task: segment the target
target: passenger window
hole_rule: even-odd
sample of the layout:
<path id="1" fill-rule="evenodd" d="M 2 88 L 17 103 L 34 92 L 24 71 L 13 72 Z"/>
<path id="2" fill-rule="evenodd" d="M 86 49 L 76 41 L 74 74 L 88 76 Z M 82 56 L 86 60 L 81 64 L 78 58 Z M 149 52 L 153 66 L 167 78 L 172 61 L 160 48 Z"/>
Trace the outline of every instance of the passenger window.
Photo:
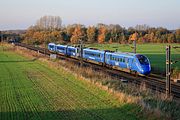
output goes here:
<path id="1" fill-rule="evenodd" d="M 123 57 L 122 62 L 125 62 L 125 58 L 124 59 Z"/>
<path id="2" fill-rule="evenodd" d="M 137 62 L 135 61 L 137 60 L 133 59 L 133 63 Z"/>

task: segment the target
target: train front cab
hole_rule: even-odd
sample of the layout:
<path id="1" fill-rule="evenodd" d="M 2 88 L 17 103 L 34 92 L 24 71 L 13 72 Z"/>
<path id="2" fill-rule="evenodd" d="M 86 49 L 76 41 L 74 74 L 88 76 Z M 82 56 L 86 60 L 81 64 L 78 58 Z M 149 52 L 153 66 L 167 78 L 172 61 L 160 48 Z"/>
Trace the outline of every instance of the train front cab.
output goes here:
<path id="1" fill-rule="evenodd" d="M 48 46 L 48 50 L 55 52 L 56 51 L 56 47 L 55 43 L 49 43 Z"/>
<path id="2" fill-rule="evenodd" d="M 141 74 L 146 75 L 150 74 L 151 70 L 151 67 L 150 62 L 148 58 L 146 56 L 137 54 L 138 55 L 134 55 L 136 56 L 136 61 L 137 59 L 136 63 L 138 68 L 138 72 Z"/>

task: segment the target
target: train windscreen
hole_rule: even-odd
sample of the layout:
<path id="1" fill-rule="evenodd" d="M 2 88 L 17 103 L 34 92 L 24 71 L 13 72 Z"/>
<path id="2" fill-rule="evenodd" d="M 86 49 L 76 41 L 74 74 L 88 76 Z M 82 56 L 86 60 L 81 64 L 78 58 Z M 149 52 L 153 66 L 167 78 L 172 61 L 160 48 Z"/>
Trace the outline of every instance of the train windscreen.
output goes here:
<path id="1" fill-rule="evenodd" d="M 49 45 L 50 48 L 54 48 L 56 46 L 52 45 Z"/>
<path id="2" fill-rule="evenodd" d="M 144 65 L 148 65 L 149 63 L 148 59 L 143 55 L 136 55 L 136 56 L 138 59 L 140 63 L 140 64 Z"/>

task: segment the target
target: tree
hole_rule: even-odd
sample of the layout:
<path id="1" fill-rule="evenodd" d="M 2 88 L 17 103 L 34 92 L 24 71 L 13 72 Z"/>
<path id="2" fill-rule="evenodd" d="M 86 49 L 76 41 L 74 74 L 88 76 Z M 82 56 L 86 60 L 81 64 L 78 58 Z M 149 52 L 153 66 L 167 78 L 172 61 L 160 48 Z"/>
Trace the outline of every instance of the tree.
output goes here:
<path id="1" fill-rule="evenodd" d="M 112 42 L 118 42 L 118 40 L 120 36 L 123 31 L 123 29 L 120 25 L 116 24 L 117 25 L 110 24 L 108 27 L 108 28 L 110 32 L 110 39 L 112 39 Z"/>
<path id="2" fill-rule="evenodd" d="M 77 25 L 75 28 L 75 29 L 71 38 L 71 43 L 77 43 L 80 41 L 78 40 L 83 40 L 84 36 L 85 38 L 85 33 L 83 29 L 85 27 L 82 25 Z"/>
<path id="3" fill-rule="evenodd" d="M 138 33 L 136 31 L 134 34 L 130 35 L 129 40 L 138 40 Z"/>
<path id="4" fill-rule="evenodd" d="M 140 31 L 145 31 L 149 29 L 150 27 L 148 25 L 144 24 L 142 25 L 137 25 L 135 26 L 135 30 Z"/>
<path id="5" fill-rule="evenodd" d="M 95 42 L 96 36 L 96 29 L 93 25 L 93 27 L 89 26 L 87 29 L 87 36 L 88 40 L 87 41 L 91 43 Z"/>
<path id="6" fill-rule="evenodd" d="M 61 27 L 62 21 L 60 17 L 58 16 L 44 16 L 42 17 L 38 20 L 37 21 L 35 26 L 39 29 L 51 30 L 60 29 Z"/>
<path id="7" fill-rule="evenodd" d="M 174 34 L 168 34 L 168 43 L 174 43 L 176 40 L 176 38 Z"/>
<path id="8" fill-rule="evenodd" d="M 106 34 L 107 30 L 105 26 L 101 26 L 99 29 L 98 42 L 99 43 L 101 44 L 104 43 L 104 42 L 106 38 Z"/>
<path id="9" fill-rule="evenodd" d="M 180 43 L 180 29 L 177 29 L 176 32 L 176 42 L 179 43 Z"/>

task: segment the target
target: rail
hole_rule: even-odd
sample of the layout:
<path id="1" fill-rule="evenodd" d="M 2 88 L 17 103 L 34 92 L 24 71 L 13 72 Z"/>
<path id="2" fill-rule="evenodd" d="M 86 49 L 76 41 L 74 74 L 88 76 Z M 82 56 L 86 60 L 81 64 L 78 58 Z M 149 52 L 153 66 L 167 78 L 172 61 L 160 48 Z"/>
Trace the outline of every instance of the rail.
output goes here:
<path id="1" fill-rule="evenodd" d="M 86 62 L 82 62 L 87 65 L 88 65 L 94 69 L 95 70 L 100 70 L 106 73 L 107 73 L 113 77 L 119 78 L 121 79 L 125 79 L 129 81 L 127 82 L 137 83 L 135 84 L 142 85 L 140 84 L 145 83 L 147 87 L 153 90 L 158 91 L 164 93 L 166 92 L 166 86 L 165 77 L 158 76 L 153 74 L 148 76 L 136 76 L 129 73 L 123 72 L 122 71 L 109 69 L 97 64 Z M 34 46 L 21 43 L 15 43 L 16 46 L 19 46 L 24 47 L 31 50 L 36 51 L 37 51 L 43 54 L 49 55 L 52 53 L 45 48 L 36 47 Z M 176 99 L 180 99 L 180 84 L 172 81 L 171 84 L 172 87 L 171 92 L 171 96 Z M 71 58 L 66 56 L 60 55 L 58 53 L 57 58 L 62 59 L 67 59 L 75 62 L 79 62 L 79 60 L 74 58 Z"/>

